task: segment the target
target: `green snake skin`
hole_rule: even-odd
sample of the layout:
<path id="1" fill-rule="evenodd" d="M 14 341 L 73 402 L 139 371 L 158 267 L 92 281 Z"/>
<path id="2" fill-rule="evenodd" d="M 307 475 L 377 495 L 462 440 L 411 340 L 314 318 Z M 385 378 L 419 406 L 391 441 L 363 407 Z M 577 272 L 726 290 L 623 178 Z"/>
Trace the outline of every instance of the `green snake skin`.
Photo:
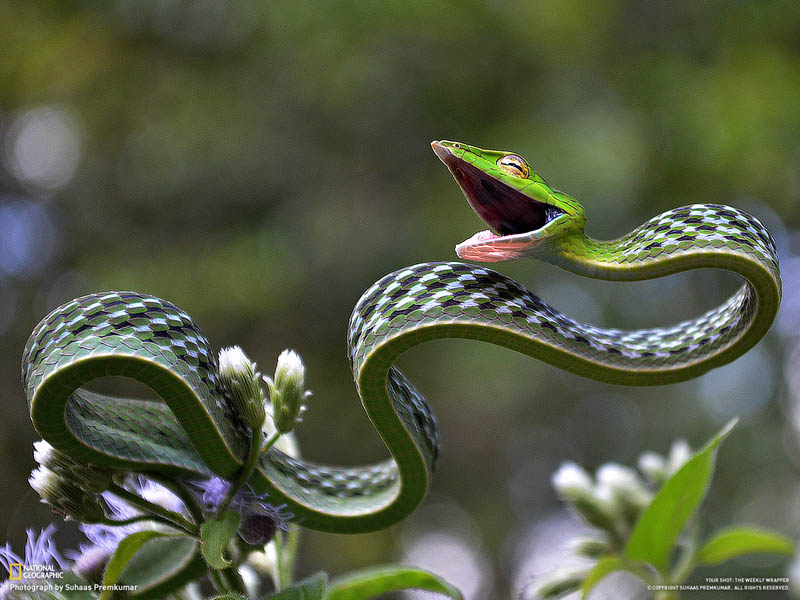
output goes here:
<path id="1" fill-rule="evenodd" d="M 411 382 L 393 365 L 397 357 L 414 346 L 436 338 L 469 338 L 506 347 L 591 379 L 627 385 L 659 385 L 689 379 L 735 359 L 754 345 L 769 329 L 780 303 L 781 285 L 774 241 L 758 220 L 740 210 L 723 205 L 697 204 L 662 213 L 616 241 L 602 242 L 583 235 L 584 211 L 574 199 L 551 188 L 516 154 L 483 150 L 455 142 L 434 142 L 434 150 L 452 172 L 471 205 L 498 233 L 482 232 L 456 247 L 461 258 L 491 262 L 526 256 L 549 261 L 583 276 L 620 280 L 648 279 L 696 268 L 723 268 L 741 275 L 745 285 L 723 305 L 675 326 L 631 331 L 605 329 L 571 320 L 512 280 L 485 267 L 455 262 L 425 263 L 395 271 L 371 286 L 356 304 L 348 327 L 348 350 L 355 382 L 365 410 L 393 458 L 371 466 L 343 468 L 319 465 L 289 457 L 273 447 L 261 457 L 250 484 L 257 493 L 269 493 L 274 503 L 286 503 L 306 528 L 356 533 L 383 528 L 409 515 L 423 498 L 438 454 L 438 428 L 430 408 Z M 178 471 L 190 479 L 216 474 L 230 479 L 240 469 L 249 444 L 247 434 L 220 387 L 216 353 L 189 316 L 169 302 L 134 292 L 104 292 L 78 298 L 54 310 L 34 330 L 23 353 L 22 374 L 33 423 L 44 439 L 79 461 L 139 472 Z M 113 375 L 133 378 L 150 387 L 164 402 L 141 401 L 105 396 L 81 388 L 96 378 Z"/>

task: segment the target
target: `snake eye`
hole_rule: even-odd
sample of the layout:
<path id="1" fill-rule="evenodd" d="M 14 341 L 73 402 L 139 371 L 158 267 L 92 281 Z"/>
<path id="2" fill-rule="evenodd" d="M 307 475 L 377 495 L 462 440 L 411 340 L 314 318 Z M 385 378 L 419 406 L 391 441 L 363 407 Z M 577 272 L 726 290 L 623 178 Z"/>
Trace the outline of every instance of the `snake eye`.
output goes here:
<path id="1" fill-rule="evenodd" d="M 529 168 L 525 160 L 520 156 L 513 154 L 509 154 L 502 157 L 497 161 L 497 165 L 506 173 L 515 177 L 522 178 L 528 178 L 529 174 Z"/>

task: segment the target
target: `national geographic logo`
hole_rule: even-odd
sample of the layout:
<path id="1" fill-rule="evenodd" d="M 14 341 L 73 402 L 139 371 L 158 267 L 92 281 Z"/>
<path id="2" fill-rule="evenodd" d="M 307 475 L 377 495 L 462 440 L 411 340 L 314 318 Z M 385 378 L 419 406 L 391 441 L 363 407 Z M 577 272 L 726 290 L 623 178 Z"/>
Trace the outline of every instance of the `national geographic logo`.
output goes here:
<path id="1" fill-rule="evenodd" d="M 9 565 L 9 580 L 14 581 L 19 581 L 24 580 L 28 581 L 35 580 L 41 580 L 62 579 L 65 573 L 52 565 L 23 565 L 19 563 L 13 563 Z"/>

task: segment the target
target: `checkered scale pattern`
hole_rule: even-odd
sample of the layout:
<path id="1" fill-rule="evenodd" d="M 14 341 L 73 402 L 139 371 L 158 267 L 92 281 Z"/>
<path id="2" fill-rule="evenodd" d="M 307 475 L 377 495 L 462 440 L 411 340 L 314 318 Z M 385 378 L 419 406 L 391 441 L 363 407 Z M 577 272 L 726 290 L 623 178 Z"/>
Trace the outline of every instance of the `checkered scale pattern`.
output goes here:
<path id="1" fill-rule="evenodd" d="M 775 242 L 768 230 L 753 216 L 737 208 L 716 204 L 694 204 L 665 212 L 651 219 L 613 244 L 606 244 L 595 258 L 600 261 L 613 261 L 622 267 L 632 264 L 646 265 L 658 262 L 661 258 L 708 249 L 714 251 L 741 253 L 762 264 L 771 271 L 776 279 L 780 279 L 778 260 Z"/>
<path id="2" fill-rule="evenodd" d="M 491 341 L 502 338 L 510 331 L 516 338 L 514 347 L 560 366 L 553 356 L 566 355 L 581 357 L 583 365 L 570 369 L 593 378 L 614 381 L 614 371 L 636 371 L 652 374 L 655 383 L 659 373 L 699 363 L 728 351 L 726 362 L 739 355 L 731 351 L 755 320 L 759 304 L 757 292 L 749 281 L 724 304 L 698 317 L 673 326 L 629 331 L 598 327 L 572 320 L 508 277 L 481 266 L 451 262 L 418 264 L 389 274 L 369 288 L 356 305 L 350 321 L 348 343 L 350 361 L 356 379 L 367 360 L 390 341 L 409 335 L 421 342 L 430 328 L 448 328 L 447 337 L 467 337 Z M 653 218 L 623 238 L 610 242 L 594 242 L 581 234 L 570 250 L 570 239 L 563 243 L 558 263 L 580 273 L 588 257 L 576 255 L 591 247 L 590 263 L 621 272 L 621 278 L 644 279 L 674 272 L 676 262 L 702 254 L 706 263 L 691 266 L 719 266 L 728 255 L 743 257 L 772 279 L 780 295 L 780 276 L 774 239 L 756 218 L 731 206 L 697 204 L 673 210 Z M 422 397 L 412 390 L 404 402 L 407 427 L 419 429 L 424 423 L 425 440 L 437 442 L 434 416 Z M 390 393 L 398 386 L 399 372 L 392 368 L 387 381 Z M 763 310 L 773 310 L 767 299 Z M 575 259 L 575 265 L 564 264 Z"/>
<path id="3" fill-rule="evenodd" d="M 389 274 L 370 287 L 356 304 L 348 327 L 348 355 L 364 408 L 394 456 L 392 460 L 369 466 L 333 467 L 291 458 L 273 450 L 261 457 L 251 485 L 286 503 L 306 527 L 343 532 L 370 531 L 400 521 L 421 501 L 439 452 L 439 436 L 435 417 L 419 391 L 392 363 L 403 352 L 430 339 L 448 337 L 478 339 L 520 351 L 564 369 L 608 382 L 645 385 L 688 379 L 736 358 L 761 339 L 775 317 L 782 292 L 774 240 L 754 217 L 728 206 L 699 204 L 668 211 L 617 240 L 603 243 L 586 237 L 582 230 L 561 233 L 542 257 L 569 270 L 589 276 L 625 280 L 654 278 L 692 268 L 722 267 L 742 274 L 746 284 L 726 302 L 698 317 L 673 326 L 631 331 L 602 328 L 572 320 L 508 277 L 481 266 L 451 262 L 417 264 Z M 202 450 L 213 436 L 223 440 L 232 456 L 243 457 L 245 432 L 219 387 L 216 358 L 205 338 L 186 313 L 164 300 L 130 292 L 110 292 L 81 297 L 57 309 L 38 325 L 27 344 L 23 361 L 23 380 L 33 416 L 41 394 L 56 408 L 33 422 L 56 447 L 73 435 L 89 446 L 144 466 L 157 461 L 201 473 L 216 457 Z M 149 406 L 96 395 L 78 388 L 104 371 L 81 369 L 87 364 L 109 365 L 122 358 L 128 367 L 111 372 L 136 378 L 147 363 L 157 363 L 187 386 L 203 414 L 209 416 L 215 431 L 196 434 L 191 418 L 155 403 Z M 73 394 L 71 402 L 52 402 L 59 393 Z M 56 378 L 59 385 L 45 394 L 40 390 Z M 65 421 L 70 434 L 58 428 Z"/>
<path id="4" fill-rule="evenodd" d="M 41 385 L 55 373 L 66 378 L 67 386 L 75 391 L 65 409 L 65 417 L 73 433 L 95 449 L 116 457 L 145 462 L 149 459 L 159 462 L 164 456 L 151 456 L 157 449 L 167 455 L 165 460 L 174 462 L 180 449 L 182 467 L 201 472 L 206 469 L 191 449 L 191 444 L 168 409 L 155 403 L 128 402 L 109 398 L 80 389 L 84 383 L 79 375 L 70 381 L 70 370 L 77 364 L 100 365 L 98 375 L 127 375 L 137 380 L 152 362 L 177 376 L 198 400 L 235 455 L 241 455 L 245 450 L 242 424 L 234 413 L 219 384 L 217 358 L 207 339 L 188 314 L 169 302 L 136 292 L 106 292 L 88 295 L 71 301 L 54 310 L 37 325 L 26 344 L 22 364 L 22 379 L 31 410 Z M 120 371 L 107 367 L 109 357 L 130 357 Z"/>

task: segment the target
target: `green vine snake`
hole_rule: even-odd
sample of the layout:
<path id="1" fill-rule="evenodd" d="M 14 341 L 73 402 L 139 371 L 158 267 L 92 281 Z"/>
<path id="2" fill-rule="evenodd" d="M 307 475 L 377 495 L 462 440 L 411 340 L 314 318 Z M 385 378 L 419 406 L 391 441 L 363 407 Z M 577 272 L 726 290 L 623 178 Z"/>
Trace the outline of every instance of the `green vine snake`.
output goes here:
<path id="1" fill-rule="evenodd" d="M 348 350 L 354 378 L 363 406 L 393 458 L 362 467 L 332 467 L 292 458 L 273 448 L 261 457 L 249 485 L 278 503 L 284 503 L 310 529 L 357 533 L 386 527 L 408 516 L 423 499 L 438 454 L 438 426 L 428 405 L 410 381 L 393 364 L 398 356 L 417 345 L 436 338 L 468 338 L 497 344 L 591 379 L 625 385 L 658 385 L 689 379 L 735 359 L 753 346 L 768 330 L 780 304 L 781 284 L 775 244 L 759 220 L 729 205 L 699 204 L 668 210 L 614 241 L 599 241 L 584 235 L 585 211 L 571 196 L 551 188 L 519 155 L 443 141 L 431 145 L 450 171 L 474 210 L 491 227 L 455 247 L 460 258 L 478 262 L 495 262 L 527 257 L 548 261 L 582 276 L 613 280 L 645 280 L 697 268 L 725 268 L 743 277 L 744 285 L 728 301 L 702 315 L 670 327 L 635 330 L 606 329 L 571 320 L 514 281 L 481 265 L 452 262 L 424 263 L 394 271 L 371 286 L 357 303 L 348 324 Z M 233 478 L 246 455 L 247 436 L 220 388 L 216 354 L 190 316 L 169 302 L 134 292 L 105 292 L 78 298 L 54 310 L 34 329 L 24 351 L 22 371 L 31 417 L 38 432 L 55 447 L 82 462 L 141 472 L 178 471 L 190 479 L 210 474 Z M 90 380 L 110 375 L 129 377 L 148 385 L 164 402 L 144 402 L 98 394 L 83 388 Z"/>

